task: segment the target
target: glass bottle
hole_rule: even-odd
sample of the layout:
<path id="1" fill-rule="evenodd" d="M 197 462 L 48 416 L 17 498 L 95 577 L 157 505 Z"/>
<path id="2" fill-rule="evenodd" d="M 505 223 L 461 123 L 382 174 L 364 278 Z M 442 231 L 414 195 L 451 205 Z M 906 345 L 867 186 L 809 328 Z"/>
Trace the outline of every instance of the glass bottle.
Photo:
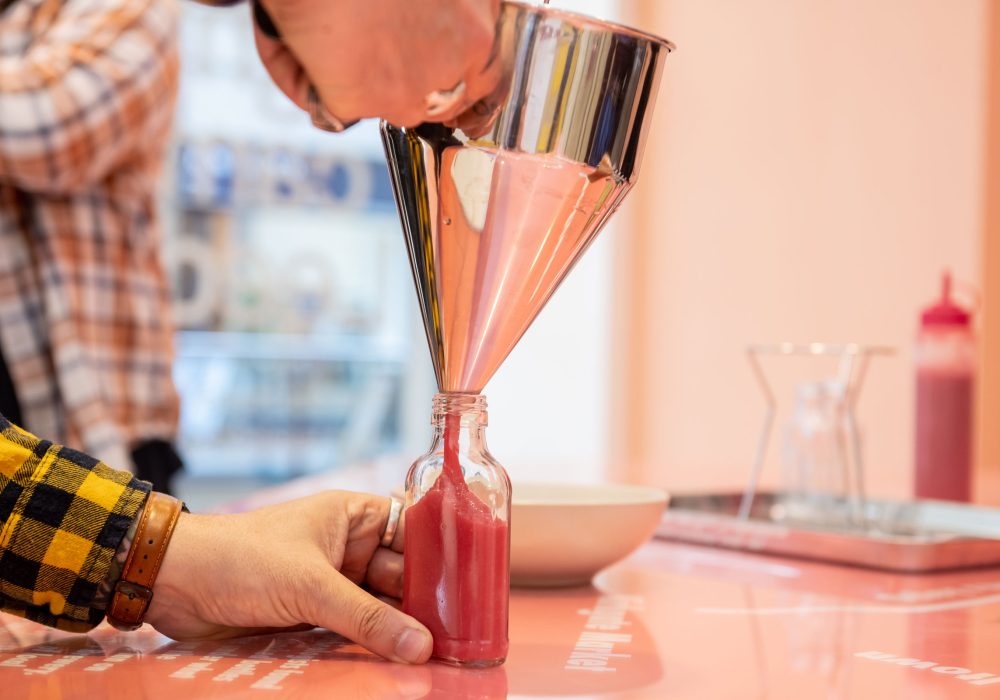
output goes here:
<path id="1" fill-rule="evenodd" d="M 403 610 L 425 624 L 434 636 L 434 658 L 460 666 L 487 667 L 504 663 L 508 647 L 509 570 L 511 487 L 508 475 L 487 449 L 484 432 L 487 424 L 486 397 L 476 393 L 438 393 L 433 400 L 433 437 L 430 449 L 411 466 L 406 479 L 406 507 Z"/>

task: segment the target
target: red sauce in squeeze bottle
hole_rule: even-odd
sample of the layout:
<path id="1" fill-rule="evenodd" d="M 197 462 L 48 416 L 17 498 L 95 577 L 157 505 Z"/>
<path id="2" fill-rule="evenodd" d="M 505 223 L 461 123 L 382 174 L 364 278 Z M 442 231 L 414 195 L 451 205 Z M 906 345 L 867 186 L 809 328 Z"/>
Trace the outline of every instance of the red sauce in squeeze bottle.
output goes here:
<path id="1" fill-rule="evenodd" d="M 915 496 L 921 499 L 939 499 L 968 502 L 972 498 L 973 409 L 976 357 L 975 340 L 972 330 L 970 313 L 951 299 L 951 276 L 946 273 L 942 280 L 942 293 L 939 301 L 923 311 L 916 346 Z"/>
<path id="2" fill-rule="evenodd" d="M 434 638 L 433 655 L 437 660 L 460 666 L 487 667 L 504 663 L 508 646 L 510 482 L 504 470 L 487 451 L 484 432 L 487 420 L 485 396 L 477 394 L 444 393 L 436 395 L 433 406 L 434 434 L 430 450 L 410 467 L 406 483 L 406 514 L 404 541 L 404 581 L 403 610 L 427 626 Z"/>

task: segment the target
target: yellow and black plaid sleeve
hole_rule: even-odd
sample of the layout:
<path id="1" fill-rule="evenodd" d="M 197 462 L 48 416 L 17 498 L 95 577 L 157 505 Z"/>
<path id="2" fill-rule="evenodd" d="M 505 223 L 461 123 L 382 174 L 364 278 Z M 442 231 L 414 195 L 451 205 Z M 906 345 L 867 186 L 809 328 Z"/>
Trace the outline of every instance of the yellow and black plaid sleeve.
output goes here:
<path id="1" fill-rule="evenodd" d="M 116 549 L 148 496 L 150 485 L 79 452 L 30 435 L 0 416 L 0 609 L 51 626 L 71 631 L 86 631 L 100 622 L 105 611 L 92 606 L 100 581 L 107 577 Z"/>

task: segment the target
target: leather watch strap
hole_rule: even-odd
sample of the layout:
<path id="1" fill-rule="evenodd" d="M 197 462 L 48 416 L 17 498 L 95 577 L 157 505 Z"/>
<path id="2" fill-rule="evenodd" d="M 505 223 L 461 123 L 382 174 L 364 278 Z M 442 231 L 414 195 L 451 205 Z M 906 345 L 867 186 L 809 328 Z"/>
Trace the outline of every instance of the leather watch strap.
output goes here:
<path id="1" fill-rule="evenodd" d="M 137 629 L 141 626 L 153 594 L 153 587 L 164 555 L 183 506 L 182 502 L 171 496 L 157 492 L 151 492 L 140 517 L 133 542 L 124 565 L 121 576 L 114 589 L 110 604 L 107 609 L 107 618 L 110 624 L 118 629 L 129 631 Z"/>

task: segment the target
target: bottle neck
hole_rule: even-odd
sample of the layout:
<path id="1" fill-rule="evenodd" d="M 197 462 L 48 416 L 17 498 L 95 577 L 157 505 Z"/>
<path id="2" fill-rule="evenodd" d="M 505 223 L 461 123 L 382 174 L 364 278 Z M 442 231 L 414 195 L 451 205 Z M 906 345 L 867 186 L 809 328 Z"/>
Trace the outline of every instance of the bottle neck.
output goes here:
<path id="1" fill-rule="evenodd" d="M 432 404 L 432 424 L 436 430 L 443 430 L 447 423 L 454 425 L 456 420 L 462 429 L 479 430 L 488 424 L 487 402 L 486 397 L 480 394 L 451 392 L 443 392 L 435 395 Z"/>

